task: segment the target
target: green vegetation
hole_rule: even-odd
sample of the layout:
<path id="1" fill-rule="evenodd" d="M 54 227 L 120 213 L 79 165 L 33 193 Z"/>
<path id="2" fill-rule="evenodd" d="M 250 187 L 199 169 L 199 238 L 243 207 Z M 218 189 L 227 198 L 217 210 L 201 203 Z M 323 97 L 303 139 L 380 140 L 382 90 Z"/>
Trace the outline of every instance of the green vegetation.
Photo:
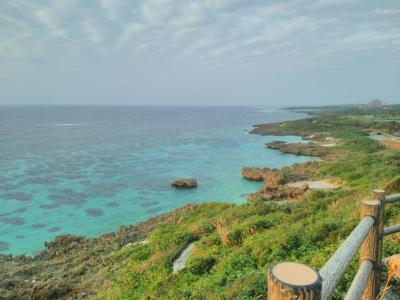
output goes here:
<path id="1" fill-rule="evenodd" d="M 334 149 L 337 158 L 321 162 L 317 171 L 323 177 L 336 178 L 344 183 L 341 189 L 329 191 L 308 191 L 301 199 L 282 205 L 265 202 L 241 205 L 222 203 L 207 203 L 196 206 L 188 206 L 182 213 L 176 214 L 159 223 L 149 238 L 149 244 L 120 250 L 110 255 L 118 267 L 115 274 L 108 274 L 113 286 L 99 293 L 98 299 L 114 298 L 135 299 L 265 299 L 267 291 L 266 273 L 271 264 L 288 260 L 306 263 L 319 269 L 334 252 L 359 221 L 359 201 L 369 197 L 370 189 L 387 187 L 390 192 L 399 192 L 400 152 L 387 149 L 367 136 L 367 131 L 377 129 L 392 133 L 398 129 L 397 124 L 381 121 L 393 115 L 393 111 L 366 111 L 365 117 L 360 111 L 347 108 L 341 111 L 330 109 L 307 119 L 261 126 L 255 129 L 256 134 L 284 134 L 329 136 L 341 141 Z M 186 268 L 177 274 L 172 273 L 172 262 L 187 244 L 196 240 L 193 253 Z M 357 259 L 355 259 L 334 295 L 333 299 L 341 299 L 357 270 Z M 385 240 L 384 256 L 400 252 L 399 238 L 395 235 Z M 400 222 L 400 204 L 388 206 L 386 213 L 388 222 Z M 400 112 L 394 116 L 399 119 Z"/>

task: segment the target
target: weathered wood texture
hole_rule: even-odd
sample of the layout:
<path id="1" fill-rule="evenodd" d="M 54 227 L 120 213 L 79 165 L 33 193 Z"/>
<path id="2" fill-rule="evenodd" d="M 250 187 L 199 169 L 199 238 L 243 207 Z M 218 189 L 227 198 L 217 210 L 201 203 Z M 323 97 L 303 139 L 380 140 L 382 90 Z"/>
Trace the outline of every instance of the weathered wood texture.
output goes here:
<path id="1" fill-rule="evenodd" d="M 361 299 L 367 284 L 369 276 L 373 268 L 373 264 L 370 260 L 365 260 L 361 265 L 348 291 L 344 299 L 345 300 L 357 300 Z"/>
<path id="2" fill-rule="evenodd" d="M 381 203 L 380 213 L 378 219 L 379 226 L 378 239 L 379 237 L 378 244 L 378 259 L 382 259 L 383 240 L 384 226 L 385 206 L 385 190 L 376 189 L 372 191 L 372 200 L 379 200 Z"/>
<path id="3" fill-rule="evenodd" d="M 400 200 L 400 194 L 395 194 L 387 196 L 386 197 L 384 202 L 386 203 L 384 204 L 396 202 Z"/>
<path id="4" fill-rule="evenodd" d="M 369 216 L 373 217 L 375 221 L 374 224 L 368 233 L 360 247 L 360 265 L 366 260 L 372 261 L 373 267 L 368 280 L 362 299 L 369 300 L 376 299 L 379 293 L 379 281 L 380 283 L 379 264 L 380 260 L 379 255 L 379 230 L 380 228 L 379 219 L 381 215 L 381 201 L 377 200 L 372 200 L 368 201 L 363 201 L 361 211 L 361 217 L 365 217 Z"/>
<path id="5" fill-rule="evenodd" d="M 321 278 L 318 272 L 307 266 L 301 264 L 287 262 L 272 266 L 268 271 L 268 300 L 321 300 Z"/>
<path id="6" fill-rule="evenodd" d="M 398 225 L 395 225 L 384 228 L 383 234 L 384 236 L 399 232 L 400 232 L 400 224 L 396 224 Z"/>
<path id="7" fill-rule="evenodd" d="M 364 239 L 367 235 L 370 229 L 374 223 L 374 218 L 370 216 L 365 216 L 360 222 L 357 226 L 338 249 L 334 254 L 327 262 L 320 271 L 320 274 L 322 278 L 322 294 L 321 299 L 325 300 L 330 296 L 336 287 L 342 276 L 345 271 L 359 248 Z"/>
<path id="8" fill-rule="evenodd" d="M 379 227 L 378 234 L 378 247 L 377 251 L 378 251 L 377 261 L 376 261 L 374 266 L 377 273 L 377 288 L 378 296 L 380 292 L 380 288 L 382 280 L 382 267 L 381 267 L 383 248 L 384 227 L 385 211 L 385 204 L 386 192 L 380 189 L 376 189 L 372 191 L 372 199 L 375 200 L 379 200 L 381 204 L 379 217 L 378 218 Z"/>

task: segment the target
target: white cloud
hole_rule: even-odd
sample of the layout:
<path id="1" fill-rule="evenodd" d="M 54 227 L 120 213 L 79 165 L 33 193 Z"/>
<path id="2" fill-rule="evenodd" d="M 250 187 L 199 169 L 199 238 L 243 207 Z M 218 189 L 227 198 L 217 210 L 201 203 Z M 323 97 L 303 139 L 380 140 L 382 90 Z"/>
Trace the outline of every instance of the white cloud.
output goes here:
<path id="1" fill-rule="evenodd" d="M 373 11 L 377 14 L 387 16 L 400 16 L 400 8 L 377 8 Z"/>
<path id="2" fill-rule="evenodd" d="M 37 58 L 58 57 L 62 51 L 64 55 L 77 55 L 94 56 L 100 52 L 107 55 L 137 55 L 150 57 L 154 54 L 165 62 L 175 62 L 183 61 L 216 62 L 230 64 L 240 61 L 256 60 L 266 63 L 273 61 L 293 61 L 300 58 L 304 61 L 322 58 L 336 53 L 353 55 L 359 51 L 383 47 L 399 49 L 398 39 L 400 31 L 400 18 L 384 18 L 400 14 L 400 4 L 392 1 L 380 1 L 380 8 L 357 0 L 320 0 L 316 2 L 311 0 L 272 1 L 222 0 L 187 1 L 177 0 L 98 0 L 98 2 L 84 2 L 72 0 L 52 2 L 41 4 L 25 0 L 19 0 L 0 5 L 0 56 L 11 56 L 22 59 Z"/>

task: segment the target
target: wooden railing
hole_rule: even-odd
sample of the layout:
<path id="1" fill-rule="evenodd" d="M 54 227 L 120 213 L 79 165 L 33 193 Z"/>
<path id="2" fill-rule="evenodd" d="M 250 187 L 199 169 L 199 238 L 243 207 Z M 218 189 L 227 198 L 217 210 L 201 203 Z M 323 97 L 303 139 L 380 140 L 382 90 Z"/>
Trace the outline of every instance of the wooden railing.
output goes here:
<path id="1" fill-rule="evenodd" d="M 272 300 L 295 299 L 303 300 L 314 299 L 328 299 L 332 294 L 358 250 L 359 250 L 359 269 L 344 299 L 349 300 L 355 300 L 359 299 L 368 300 L 376 299 L 379 294 L 381 276 L 380 271 L 382 264 L 382 251 L 383 237 L 390 234 L 400 232 L 400 224 L 384 228 L 384 212 L 385 204 L 392 203 L 400 200 L 400 194 L 392 195 L 385 197 L 385 191 L 381 190 L 374 190 L 372 193 L 372 200 L 363 201 L 361 209 L 361 219 L 359 223 L 333 255 L 319 271 L 317 271 L 308 266 L 301 264 L 289 262 L 280 263 L 271 267 L 268 272 L 268 299 Z"/>

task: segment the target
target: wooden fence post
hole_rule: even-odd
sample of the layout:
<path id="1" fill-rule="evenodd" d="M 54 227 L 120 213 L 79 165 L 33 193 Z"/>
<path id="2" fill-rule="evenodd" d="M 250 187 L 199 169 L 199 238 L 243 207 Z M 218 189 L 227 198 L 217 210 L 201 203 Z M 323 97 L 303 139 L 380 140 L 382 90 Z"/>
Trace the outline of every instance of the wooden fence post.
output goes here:
<path id="1" fill-rule="evenodd" d="M 385 206 L 384 202 L 385 198 L 385 190 L 376 189 L 372 191 L 372 200 L 378 200 L 381 202 L 381 206 L 379 220 L 379 244 L 378 242 L 379 248 L 378 257 L 381 261 L 382 257 L 383 238 L 384 224 Z"/>
<path id="2" fill-rule="evenodd" d="M 367 285 L 362 297 L 363 300 L 375 300 L 379 293 L 379 266 L 380 262 L 379 255 L 379 230 L 380 226 L 379 219 L 381 215 L 381 207 L 382 209 L 381 201 L 377 200 L 372 200 L 368 201 L 363 201 L 361 211 L 361 218 L 368 216 L 374 217 L 374 223 L 360 247 L 360 266 L 364 260 L 370 260 L 373 264 L 373 268 L 368 278 Z"/>
<path id="3" fill-rule="evenodd" d="M 313 269 L 312 268 L 302 264 L 289 262 L 283 262 L 285 263 L 280 263 L 273 266 L 268 270 L 268 300 L 290 300 L 294 299 L 301 300 L 320 300 L 321 296 L 322 280 L 318 272 Z"/>
<path id="4" fill-rule="evenodd" d="M 384 225 L 385 211 L 385 191 L 381 189 L 376 189 L 372 191 L 372 200 L 379 200 L 381 203 L 380 213 L 378 221 L 379 222 L 378 237 L 378 252 L 377 256 L 378 264 L 376 272 L 377 272 L 376 278 L 377 282 L 376 281 L 378 295 L 380 292 L 381 278 L 381 265 L 379 262 L 382 260 L 383 242 L 384 235 L 383 234 L 385 223 Z"/>

